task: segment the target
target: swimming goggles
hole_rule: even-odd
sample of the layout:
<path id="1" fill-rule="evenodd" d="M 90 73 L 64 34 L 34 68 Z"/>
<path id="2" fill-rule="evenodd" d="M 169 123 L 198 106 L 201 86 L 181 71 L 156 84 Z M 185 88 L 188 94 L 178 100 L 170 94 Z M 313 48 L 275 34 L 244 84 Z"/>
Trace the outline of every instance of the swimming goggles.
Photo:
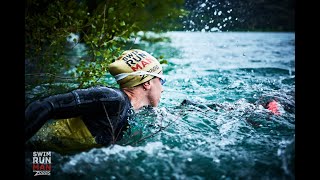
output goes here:
<path id="1" fill-rule="evenodd" d="M 117 81 L 121 80 L 125 78 L 130 75 L 150 75 L 160 78 L 160 82 L 162 86 L 166 81 L 164 76 L 156 73 L 152 73 L 144 71 L 134 71 L 136 72 L 126 73 L 121 73 L 113 77 L 117 80 L 115 81 Z"/>

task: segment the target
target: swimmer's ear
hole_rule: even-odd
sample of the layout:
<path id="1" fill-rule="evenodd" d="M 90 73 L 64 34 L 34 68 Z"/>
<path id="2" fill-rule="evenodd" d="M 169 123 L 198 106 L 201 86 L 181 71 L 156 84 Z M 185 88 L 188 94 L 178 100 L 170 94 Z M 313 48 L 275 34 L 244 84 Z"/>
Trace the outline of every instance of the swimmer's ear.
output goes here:
<path id="1" fill-rule="evenodd" d="M 150 80 L 148 81 L 143 83 L 142 85 L 144 90 L 147 90 L 151 88 L 151 85 Z"/>

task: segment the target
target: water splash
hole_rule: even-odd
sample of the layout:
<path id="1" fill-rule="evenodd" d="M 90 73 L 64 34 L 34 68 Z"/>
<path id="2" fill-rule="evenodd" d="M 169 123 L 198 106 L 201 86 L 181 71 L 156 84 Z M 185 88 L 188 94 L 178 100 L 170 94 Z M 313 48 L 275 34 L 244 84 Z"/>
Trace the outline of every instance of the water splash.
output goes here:
<path id="1" fill-rule="evenodd" d="M 196 1 L 190 0 L 186 0 L 186 7 L 189 12 L 188 16 L 183 19 L 183 27 L 185 31 L 215 32 L 227 31 L 232 24 L 235 18 L 232 17 L 232 9 L 230 1 L 223 1 L 213 0 L 215 1 L 201 0 Z"/>

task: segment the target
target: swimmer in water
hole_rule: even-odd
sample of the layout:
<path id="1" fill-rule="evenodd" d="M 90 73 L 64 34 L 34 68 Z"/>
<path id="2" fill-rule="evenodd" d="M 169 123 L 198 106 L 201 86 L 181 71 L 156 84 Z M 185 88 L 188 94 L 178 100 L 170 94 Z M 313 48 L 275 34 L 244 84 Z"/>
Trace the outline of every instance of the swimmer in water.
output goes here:
<path id="1" fill-rule="evenodd" d="M 27 148 L 31 148 L 35 150 L 50 150 L 60 152 L 67 152 L 87 150 L 96 147 L 107 146 L 121 139 L 124 133 L 128 128 L 128 122 L 139 109 L 146 106 L 157 107 L 159 103 L 163 90 L 164 79 L 162 67 L 158 60 L 148 53 L 142 50 L 136 49 L 131 49 L 123 52 L 114 62 L 109 65 L 109 72 L 116 80 L 121 88 L 115 88 L 99 86 L 85 89 L 78 89 L 67 93 L 50 96 L 30 103 L 25 110 L 25 139 Z"/>

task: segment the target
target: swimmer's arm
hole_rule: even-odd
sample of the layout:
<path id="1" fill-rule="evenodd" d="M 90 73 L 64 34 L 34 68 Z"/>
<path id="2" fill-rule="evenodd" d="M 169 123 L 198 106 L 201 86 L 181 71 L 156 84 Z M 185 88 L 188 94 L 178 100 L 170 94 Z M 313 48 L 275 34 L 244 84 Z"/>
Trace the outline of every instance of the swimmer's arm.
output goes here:
<path id="1" fill-rule="evenodd" d="M 76 90 L 68 93 L 51 96 L 34 102 L 28 105 L 25 111 L 25 136 L 27 141 L 30 138 L 50 119 L 61 119 L 74 117 L 79 116 L 83 114 L 94 113 L 98 112 L 98 108 L 100 107 L 100 112 L 102 102 L 110 100 L 110 104 L 112 102 L 117 102 L 117 99 L 113 95 L 113 99 L 109 98 L 108 93 L 112 93 L 106 89 L 92 88 L 81 90 Z"/>
<path id="2" fill-rule="evenodd" d="M 68 93 L 64 94 L 61 94 L 48 97 L 41 100 L 39 100 L 35 101 L 28 105 L 28 106 L 25 111 L 25 134 L 26 140 L 27 140 L 33 136 L 48 120 L 54 118 L 58 117 L 59 118 L 63 118 L 72 117 L 78 114 L 76 110 L 76 106 L 74 97 L 72 93 Z"/>

